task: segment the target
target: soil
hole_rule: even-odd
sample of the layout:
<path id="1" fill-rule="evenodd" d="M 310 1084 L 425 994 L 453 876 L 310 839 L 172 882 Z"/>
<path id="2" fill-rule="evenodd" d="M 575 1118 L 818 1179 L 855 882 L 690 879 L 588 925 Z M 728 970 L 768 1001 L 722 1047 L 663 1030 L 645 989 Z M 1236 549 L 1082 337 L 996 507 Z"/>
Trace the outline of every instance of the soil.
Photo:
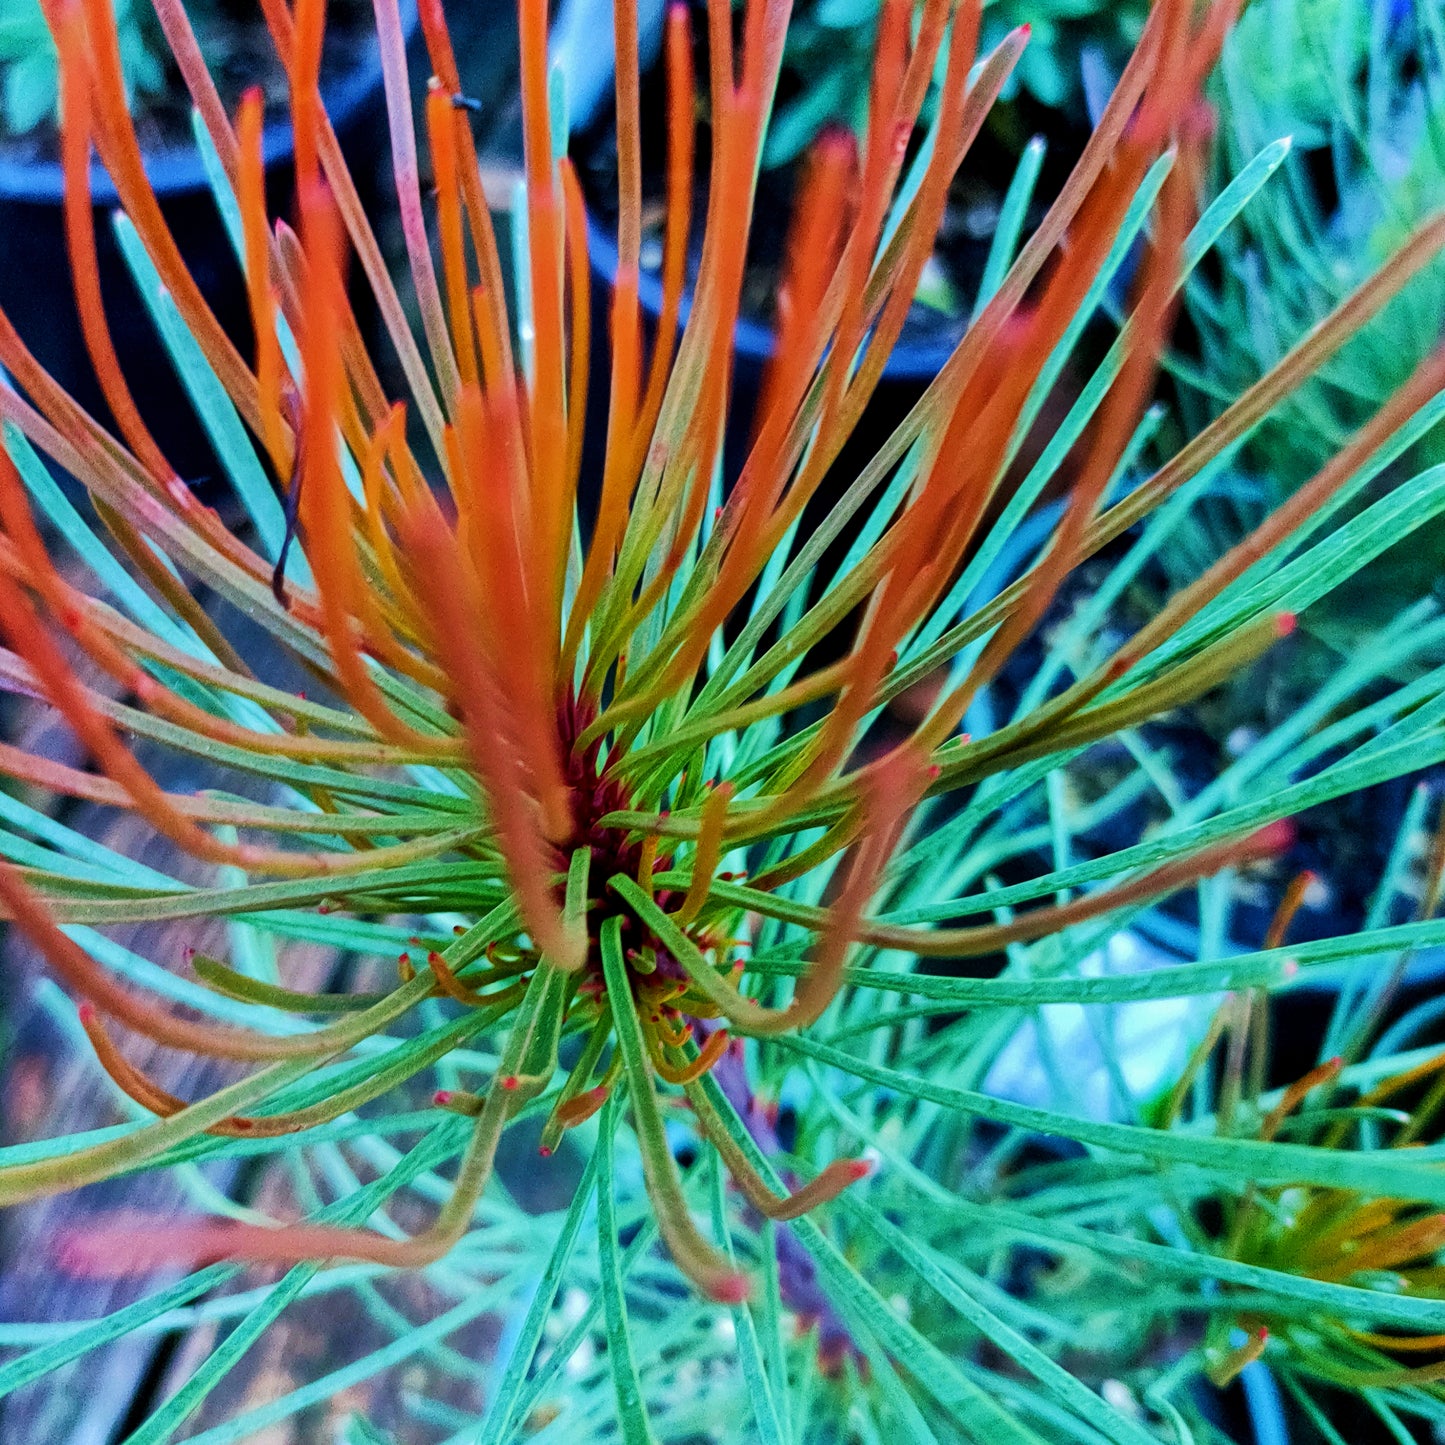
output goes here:
<path id="1" fill-rule="evenodd" d="M 288 104 L 288 83 L 258 5 L 252 0 L 215 0 L 203 12 L 191 14 L 198 41 L 228 113 L 234 110 L 248 87 L 259 86 L 265 98 L 267 115 L 283 114 Z M 166 84 L 158 94 L 138 94 L 131 110 L 141 148 L 149 155 L 192 145 L 191 101 L 179 71 L 169 55 L 164 39 L 157 31 L 153 45 L 165 64 Z M 375 29 L 371 6 L 364 0 L 332 0 L 328 12 L 321 73 L 322 94 L 351 73 L 374 45 Z M 59 133 L 53 118 L 23 134 L 11 134 L 0 121 L 0 152 L 14 163 L 52 163 L 59 160 Z"/>
<path id="2" fill-rule="evenodd" d="M 925 304 L 911 306 L 900 343 L 933 347 L 955 341 L 962 335 L 981 279 L 1002 201 L 1024 145 L 1037 134 L 1048 142 L 1045 160 L 1023 230 L 1029 234 L 1059 191 L 1087 141 L 1088 129 L 1020 94 L 1017 99 L 996 105 L 953 183 L 933 255 L 961 304 L 957 312 L 947 313 Z M 766 325 L 772 322 L 800 165 L 798 161 L 760 173 L 741 302 L 741 315 Z M 641 116 L 643 187 L 643 268 L 659 270 L 664 240 L 666 153 L 666 88 L 662 67 L 658 64 L 641 77 Z M 618 214 L 615 110 L 607 104 L 574 134 L 571 151 L 591 216 L 605 229 L 615 231 Z M 700 98 L 688 282 L 694 283 L 701 252 L 702 217 L 706 214 L 711 132 L 705 95 Z M 708 75 L 705 38 L 695 33 L 695 74 Z M 908 161 L 922 140 L 921 129 L 912 138 Z"/>

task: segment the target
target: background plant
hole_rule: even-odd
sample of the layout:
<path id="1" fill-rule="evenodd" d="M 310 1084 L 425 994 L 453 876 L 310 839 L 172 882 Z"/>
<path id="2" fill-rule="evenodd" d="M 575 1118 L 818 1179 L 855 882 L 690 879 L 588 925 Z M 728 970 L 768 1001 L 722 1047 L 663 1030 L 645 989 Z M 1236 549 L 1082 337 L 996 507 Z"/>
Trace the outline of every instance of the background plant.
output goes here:
<path id="1" fill-rule="evenodd" d="M 1227 46 L 1215 84 L 1222 126 L 1215 160 L 1224 183 L 1268 142 L 1288 137 L 1291 147 L 1275 183 L 1220 243 L 1217 271 L 1196 278 L 1188 293 L 1198 337 L 1198 358 L 1179 363 L 1186 411 L 1200 418 L 1262 373 L 1415 226 L 1445 203 L 1445 40 L 1438 8 L 1429 4 L 1378 4 L 1357 0 L 1271 0 L 1249 8 Z M 1309 476 L 1341 438 L 1409 373 L 1436 343 L 1445 271 L 1436 263 L 1357 334 L 1281 411 L 1242 458 L 1215 505 L 1208 545 L 1221 546 Z M 1348 648 L 1358 622 L 1376 626 L 1434 586 L 1439 574 L 1429 560 L 1445 540 L 1435 527 L 1427 545 L 1398 548 L 1343 594 L 1325 622 Z M 1422 468 L 1442 460 L 1438 436 L 1427 439 L 1411 465 Z"/>
<path id="2" fill-rule="evenodd" d="M 764 155 L 766 164 L 782 165 L 798 157 L 828 122 L 840 122 L 861 135 L 866 123 L 867 81 L 881 6 L 878 0 L 813 0 L 796 8 L 784 57 L 784 98 L 772 126 Z M 1046 0 L 1039 4 L 1018 4 L 1011 0 L 995 0 L 985 8 L 984 44 L 991 45 L 1022 23 L 1031 26 L 1030 43 L 1003 93 L 1005 101 L 1022 91 L 1046 108 L 1063 113 L 1077 127 L 1087 123 L 1084 68 L 1091 64 L 1105 89 L 1122 67 L 1138 37 L 1148 8 L 1146 3 L 1098 4 L 1090 0 Z"/>
<path id="3" fill-rule="evenodd" d="M 438 1374 L 407 1396 L 408 1419 L 352 1424 L 352 1436 L 684 1439 L 747 1408 L 758 1439 L 1146 1439 L 1205 1435 L 1199 1391 L 1214 1358 L 1199 1319 L 1319 1304 L 1311 1284 L 1169 1225 L 1249 1186 L 1346 1190 L 1434 1207 L 1445 1197 L 1429 1154 L 1374 1150 L 1368 1137 L 1297 1146 L 1159 1103 L 1208 1032 L 1218 992 L 1282 989 L 1303 967 L 1367 986 L 1380 956 L 1438 946 L 1445 923 L 1378 916 L 1360 936 L 1225 954 L 1232 909 L 1253 890 L 1283 892 L 1281 817 L 1441 760 L 1442 625 L 1428 599 L 1199 792 L 1183 793 L 1152 721 L 1252 665 L 1336 585 L 1445 505 L 1433 469 L 1365 494 L 1438 420 L 1445 362 L 1432 356 L 1280 510 L 1129 634 L 1116 607 L 1273 408 L 1435 255 L 1445 224 L 1431 221 L 1195 439 L 1147 464 L 1164 434 L 1149 400 L 1175 294 L 1281 161 L 1271 145 L 1197 215 L 1202 142 L 1194 104 L 1230 11 L 1158 8 L 1072 183 L 1029 238 L 1001 229 L 976 323 L 917 410 L 815 524 L 802 519 L 871 391 L 927 259 L 951 174 L 1024 46 L 1016 32 L 985 57 L 972 90 L 945 84 L 929 165 L 911 190 L 892 139 L 922 103 L 942 45 L 955 79 L 973 68 L 979 9 L 934 3 L 911 47 L 906 4 L 886 8 L 866 146 L 823 145 L 797 203 L 781 334 L 748 462 L 725 488 L 720 457 L 748 210 L 774 65 L 776 6 L 748 6 L 735 67 L 714 58 L 714 166 L 697 302 L 679 335 L 694 110 L 686 13 L 672 12 L 668 305 L 648 355 L 635 297 L 641 226 L 631 8 L 619 5 L 620 269 L 612 291 L 608 439 L 594 518 L 578 520 L 589 295 L 578 193 L 553 141 L 543 5 L 520 7 L 528 157 L 513 326 L 445 29 L 425 14 L 436 255 L 428 242 L 398 14 L 378 7 L 398 189 L 422 333 L 413 337 L 318 106 L 322 6 L 267 13 L 294 86 L 299 231 L 264 214 L 256 97 L 231 122 L 210 89 L 183 11 L 162 4 L 257 320 L 250 362 L 216 328 L 147 201 L 104 3 L 60 11 L 73 270 L 121 441 L 101 434 L 0 325 L 8 467 L 0 467 L 7 685 L 50 704 L 87 746 L 95 772 L 7 748 L 3 766 L 28 787 L 136 813 L 201 881 L 126 856 L 9 797 L 0 896 L 82 1008 L 72 1016 L 136 1121 L 0 1154 L 0 1196 L 11 1202 L 144 1168 L 178 1170 L 198 1207 L 194 1222 L 102 1221 L 60 1242 L 68 1268 L 202 1267 L 102 1320 L 11 1337 L 0 1390 L 34 1384 L 127 1332 L 235 1323 L 131 1441 L 172 1439 L 283 1310 L 308 1293 L 348 1290 L 393 1341 L 349 1366 L 191 1437 L 235 1441 L 424 1353 Z M 118 182 L 121 242 L 250 521 L 231 529 L 193 500 L 126 403 L 88 271 L 86 158 L 92 140 Z M 1001 483 L 1055 379 L 1147 227 L 1128 323 L 1016 490 Z M 542 1229 L 488 1173 L 507 1124 L 527 1124 L 577 1185 L 556 1229 Z M 119 944 L 108 929 L 161 918 L 222 920 L 232 948 L 178 972 Z M 129 1061 L 139 1036 L 252 1068 L 191 1104 Z M 349 320 L 340 265 L 349 252 L 376 295 L 408 394 L 394 407 Z M 1157 897 L 1195 884 L 1200 896 L 1189 960 L 1130 954 L 1135 923 Z M 1433 1330 L 1439 1302 L 1355 1281 L 1326 1294 L 1352 1321 Z M 1047 1061 L 1051 1009 L 1079 1007 L 1101 1038 L 1102 1093 Z M 1177 1000 L 1161 1067 L 1131 1081 L 1110 1030 L 1155 1000 Z M 274 1157 L 295 1210 L 219 1198 L 199 1164 Z M 344 991 L 292 988 L 285 945 L 306 939 L 358 960 Z M 1055 1287 L 1011 1241 L 1033 1230 L 1079 1251 L 1089 1288 Z M 993 1081 L 1006 1044 L 1032 1031 L 1048 1091 L 1022 1100 Z M 202 760 L 215 787 L 168 793 L 142 765 L 141 743 Z M 389 1264 L 421 1268 L 448 1303 L 421 1321 L 398 1310 Z M 453 1349 L 454 1333 L 493 1313 L 510 1323 L 494 1364 Z M 1135 1262 L 1149 1332 L 1107 1313 L 1121 1257 Z M 272 638 L 248 664 L 224 620 L 241 612 Z M 1088 430 L 1065 500 L 1040 505 L 1046 485 Z M 246 1260 L 287 1264 L 281 1281 L 232 1292 Z M 66 498 L 40 453 L 80 478 L 93 519 Z M 282 686 L 280 654 L 297 659 L 321 689 Z M 731 29 L 722 3 L 707 18 L 719 51 Z"/>
<path id="4" fill-rule="evenodd" d="M 58 102 L 58 70 L 56 52 L 39 0 L 6 0 L 0 11 L 0 114 L 10 135 L 24 135 L 55 116 Z M 116 8 L 116 24 L 122 64 L 129 94 L 149 98 L 162 92 L 167 84 L 164 38 L 148 6 L 120 0 Z"/>

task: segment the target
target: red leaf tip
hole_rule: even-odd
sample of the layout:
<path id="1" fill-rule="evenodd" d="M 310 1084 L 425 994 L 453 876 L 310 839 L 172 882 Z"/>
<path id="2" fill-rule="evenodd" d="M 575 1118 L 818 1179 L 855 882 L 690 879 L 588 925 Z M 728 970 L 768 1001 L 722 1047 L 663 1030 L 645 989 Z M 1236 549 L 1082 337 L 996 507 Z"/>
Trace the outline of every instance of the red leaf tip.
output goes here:
<path id="1" fill-rule="evenodd" d="M 1292 846 L 1298 834 L 1293 822 L 1287 819 L 1280 819 L 1260 829 L 1255 836 L 1254 840 L 1259 847 L 1273 853 L 1282 853 Z"/>
<path id="2" fill-rule="evenodd" d="M 845 1161 L 845 1170 L 851 1182 L 856 1182 L 868 1176 L 872 1171 L 872 1165 L 869 1160 L 861 1158 Z"/>
<path id="3" fill-rule="evenodd" d="M 724 1277 L 718 1281 L 709 1293 L 716 1302 L 732 1305 L 745 1303 L 751 1296 L 751 1283 L 745 1274 L 739 1272 Z"/>
<path id="4" fill-rule="evenodd" d="M 93 1001 L 86 999 L 80 1002 L 77 1009 L 78 1016 L 82 1024 L 87 1025 L 94 1023 L 97 1017 L 97 1011 Z"/>
<path id="5" fill-rule="evenodd" d="M 1288 637 L 1297 629 L 1297 614 L 1291 611 L 1277 613 L 1274 620 L 1274 628 L 1277 637 L 1282 639 Z"/>
<path id="6" fill-rule="evenodd" d="M 452 1091 L 448 1090 L 438 1090 L 433 1096 L 433 1103 L 438 1106 L 446 1106 L 451 1100 L 453 1096 Z"/>
<path id="7" fill-rule="evenodd" d="M 814 154 L 821 162 L 842 165 L 850 165 L 856 156 L 857 142 L 853 132 L 846 126 L 831 122 L 820 131 L 814 146 Z"/>
<path id="8" fill-rule="evenodd" d="M 501 1087 L 505 1090 L 510 1091 L 515 1091 L 519 1086 L 520 1082 L 519 1077 L 513 1074 L 502 1077 L 499 1081 Z"/>

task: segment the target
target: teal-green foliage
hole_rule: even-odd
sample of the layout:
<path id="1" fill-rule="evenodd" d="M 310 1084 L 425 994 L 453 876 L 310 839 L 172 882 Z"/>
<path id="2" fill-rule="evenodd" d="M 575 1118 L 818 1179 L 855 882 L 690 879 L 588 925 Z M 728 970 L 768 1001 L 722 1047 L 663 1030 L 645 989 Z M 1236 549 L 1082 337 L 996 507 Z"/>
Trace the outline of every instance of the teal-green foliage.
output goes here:
<path id="1" fill-rule="evenodd" d="M 1403 922 L 1418 882 L 1423 793 L 1363 934 L 1292 947 L 1234 953 L 1246 891 L 1228 874 L 1198 885 L 1199 929 L 1179 966 L 1113 967 L 1117 951 L 1165 920 L 1140 908 L 1011 948 L 992 978 L 922 974 L 911 956 L 860 950 L 839 999 L 809 1038 L 758 1041 L 749 1063 L 754 1091 L 792 1110 L 796 1128 L 786 1156 L 765 1156 L 710 1078 L 704 1084 L 737 1144 L 775 1187 L 782 1166 L 808 1174 L 841 1153 L 869 1152 L 878 1173 L 823 1214 L 778 1227 L 749 1215 L 710 1159 L 685 1172 L 693 1208 L 757 1282 L 754 1300 L 724 1312 L 688 1293 L 662 1254 L 619 1098 L 568 1138 L 582 1175 L 569 1206 L 536 1217 L 499 1186 L 485 1195 L 464 1241 L 426 1276 L 445 1303 L 432 1317 L 408 1317 L 376 1268 L 297 1266 L 276 1283 L 247 1280 L 238 1265 L 212 1265 L 91 1322 L 0 1325 L 0 1396 L 86 1359 L 118 1337 L 217 1328 L 216 1342 L 128 1444 L 238 1445 L 385 1375 L 403 1375 L 405 1420 L 396 1434 L 357 1417 L 344 1426 L 349 1445 L 417 1439 L 447 1442 L 688 1441 L 727 1421 L 726 1439 L 779 1445 L 991 1439 L 1017 1444 L 1219 1440 L 1198 1408 L 1205 1324 L 1248 1306 L 1381 1328 L 1445 1329 L 1445 1302 L 1352 1282 L 1327 1283 L 1220 1257 L 1191 1219 L 1207 1202 L 1277 1178 L 1445 1202 L 1435 1147 L 1391 1156 L 1252 1138 L 1269 1093 L 1217 1131 L 1209 1070 L 1174 1129 L 1156 1128 L 1158 1101 L 1226 990 L 1285 990 L 1317 979 L 1368 1005 L 1371 982 L 1397 962 L 1441 957 L 1445 920 Z M 1109 759 L 1079 748 L 994 773 L 963 807 L 923 809 L 874 904 L 893 922 L 1001 916 L 1033 900 L 1065 896 L 1272 817 L 1445 759 L 1445 625 L 1428 602 L 1399 619 L 1301 709 L 1190 797 L 1175 782 L 1170 751 L 1145 727 L 1118 734 Z M 293 1139 L 220 1139 L 188 1129 L 155 1163 L 173 1170 L 200 1210 L 219 1207 L 197 1164 L 263 1157 L 284 1168 L 315 1217 L 395 1229 L 384 1206 L 436 1207 L 468 1127 L 401 1094 L 383 1114 L 367 1109 Z M 1439 473 L 1428 468 L 1344 526 L 1329 516 L 1292 551 L 1265 558 L 1165 651 L 1179 655 L 1249 616 L 1308 607 L 1445 498 Z M 301 1105 L 374 1076 L 401 1082 L 433 1062 L 445 1087 L 472 1087 L 498 1068 L 489 1017 L 432 1003 L 420 1034 L 377 1033 L 363 1056 L 302 1086 L 278 1077 L 238 1086 L 215 1111 Z M 181 1434 L 286 1308 L 331 1294 L 381 1332 L 383 1343 L 281 1393 Z M 233 954 L 266 978 L 286 941 L 301 937 L 388 962 L 414 928 L 441 944 L 453 918 L 382 923 L 316 913 L 301 889 L 281 883 L 232 924 Z M 1111 610 L 1132 579 L 1167 548 L 1208 494 L 1208 470 L 1142 526 L 1099 589 L 1049 632 L 1034 691 L 1084 673 L 1109 645 Z M 155 889 L 157 878 L 71 829 L 9 802 L 0 847 L 20 861 L 41 841 L 49 858 L 124 891 Z M 827 879 L 808 877 L 757 919 L 751 987 L 764 992 L 797 973 L 810 930 L 787 922 L 787 903 L 817 903 Z M 824 1372 L 775 1249 L 786 1228 L 857 1346 Z M 1000 517 L 950 614 L 969 617 L 1035 554 L 1026 505 Z M 225 1020 L 242 1013 L 254 1027 L 295 1028 L 295 1022 L 191 985 L 113 945 L 106 966 Z M 1277 147 L 1265 149 L 1199 222 L 1187 255 L 1198 262 L 1277 181 Z M 1360 1089 L 1422 1057 L 1409 1021 L 1378 1046 L 1356 1048 L 1343 1080 Z M 1041 1094 L 1026 1104 L 990 1091 L 989 1073 L 1011 1041 L 1036 1039 Z M 0 1165 L 29 1165 L 166 1127 L 136 1120 L 95 1134 L 0 1150 Z M 1091 841 L 1098 826 L 1142 806 L 1155 827 L 1136 848 L 1099 857 Z M 1091 384 L 1024 486 L 1038 494 L 1102 395 Z M 768 576 L 754 616 L 817 573 L 812 542 Z M 1399 1389 L 1369 1400 L 1381 1418 L 1437 1418 L 1442 1407 L 1430 1391 Z M 1141 1074 L 1129 1009 L 1165 1004 L 1156 1069 Z M 504 1322 L 495 1360 L 460 1353 L 448 1336 L 489 1315 Z M 1002 729 L 1036 703 L 990 692 L 970 722 L 980 733 Z M 1095 1072 L 1055 1053 L 1057 1023 L 1076 1017 L 1098 1052 Z M 785 742 L 772 719 L 710 744 L 753 756 Z M 1285 1353 L 1270 1362 L 1307 1409 L 1321 1409 L 1318 1383 Z M 60 531 L 84 538 L 58 489 L 33 490 Z M 1388 685 L 1401 657 L 1426 670 L 1414 687 Z M 58 988 L 41 986 L 58 1022 L 75 1026 Z M 1115 495 L 1138 483 L 1143 453 L 1135 447 Z M 1391 445 L 1397 453 L 1435 417 L 1437 404 Z M 164 331 L 183 377 L 195 354 Z M 487 1401 L 482 1414 L 455 1405 L 458 1390 Z M 1031 880 L 1005 888 L 1001 877 L 1026 862 Z"/>
<path id="2" fill-rule="evenodd" d="M 38 0 L 0 0 L 0 118 L 4 131 L 13 136 L 24 135 L 56 116 L 59 85 L 57 55 Z M 167 53 L 157 20 L 147 0 L 116 0 L 115 9 L 122 67 L 129 93 L 153 97 L 167 85 Z"/>
<path id="3" fill-rule="evenodd" d="M 1202 340 L 1202 381 L 1217 395 L 1234 395 L 1276 361 L 1293 341 L 1381 263 L 1419 223 L 1445 206 L 1445 39 L 1439 7 L 1427 0 L 1390 4 L 1359 0 L 1258 0 L 1246 12 L 1225 51 L 1215 88 L 1221 137 L 1217 152 L 1221 180 L 1235 174 L 1264 144 L 1288 136 L 1292 147 L 1279 179 L 1220 244 L 1216 277 L 1191 289 L 1190 297 Z M 1317 469 L 1358 422 L 1391 393 L 1438 340 L 1445 295 L 1445 265 L 1436 262 L 1329 362 L 1261 434 L 1258 445 L 1284 487 Z M 1429 460 L 1441 459 L 1438 437 Z"/>
<path id="4" fill-rule="evenodd" d="M 214 1264 L 91 1320 L 0 1323 L 0 1397 L 50 1377 L 74 1388 L 98 1351 L 118 1340 L 195 1332 L 186 1380 L 128 1438 L 128 1445 L 236 1445 L 297 1421 L 314 1430 L 328 1401 L 397 1378 L 401 1421 L 339 1423 L 346 1445 L 738 1441 L 771 1445 L 1221 1441 L 1202 1400 L 1209 1325 L 1249 1308 L 1324 1327 L 1445 1331 L 1445 1301 L 1374 1277 L 1321 1280 L 1232 1258 L 1199 1219 L 1272 1180 L 1445 1204 L 1440 1144 L 1393 1152 L 1378 1147 L 1382 1118 L 1350 1116 L 1348 1147 L 1323 1147 L 1312 1134 L 1257 1137 L 1279 1088 L 1247 1095 L 1221 1119 L 1219 1061 L 1211 1057 L 1167 1128 L 1160 1105 L 1227 993 L 1333 987 L 1341 1004 L 1321 1047 L 1345 1056 L 1345 1101 L 1429 1054 L 1429 1007 L 1375 1028 L 1393 974 L 1445 958 L 1445 920 L 1421 913 L 1424 835 L 1439 806 L 1423 789 L 1408 811 L 1361 933 L 1266 949 L 1245 908 L 1284 882 L 1225 873 L 1196 885 L 1194 928 L 1159 909 L 1131 906 L 1007 948 L 979 978 L 931 970 L 913 955 L 860 947 L 835 1001 L 806 1037 L 751 1040 L 747 1080 L 791 1122 L 783 1151 L 766 1155 L 711 1075 L 701 1085 L 733 1141 L 769 1185 L 866 1152 L 876 1172 L 830 1206 L 784 1227 L 758 1220 L 726 1186 L 711 1151 L 679 1164 L 692 1218 L 752 1275 L 754 1299 L 725 1310 L 691 1293 L 658 1241 L 623 1080 L 602 1112 L 570 1132 L 554 1166 L 575 1169 L 576 1190 L 562 1207 L 530 1213 L 507 1170 L 479 1201 L 462 1242 L 424 1275 L 440 1307 L 409 1316 L 380 1269 L 300 1264 L 277 1281 Z M 1135 717 L 1102 738 L 1003 759 L 971 788 L 920 807 L 868 910 L 890 924 L 1008 919 L 1020 905 L 1072 898 L 1273 818 L 1445 763 L 1445 618 L 1425 596 L 1369 632 L 1369 644 L 1308 688 L 1297 707 L 1191 790 L 1167 737 Z M 431 1088 L 477 1089 L 500 1071 L 495 1016 L 434 998 L 401 1023 L 424 978 L 332 1065 L 275 1064 L 169 1121 L 115 1098 L 126 1122 L 79 1136 L 0 1148 L 0 1166 L 64 1177 L 101 1157 L 172 1171 L 197 1212 L 247 1213 L 219 1196 L 200 1166 L 216 1160 L 269 1162 L 311 1217 L 399 1234 L 444 1202 L 469 1126 L 427 1105 Z M 325 945 L 381 978 L 416 935 L 462 968 L 515 926 L 497 859 L 447 856 L 350 880 L 374 890 L 364 917 L 323 911 L 329 882 L 227 883 L 204 895 L 3 794 L 0 853 L 84 884 L 101 918 L 216 916 L 239 972 L 274 981 L 278 951 L 297 939 Z M 649 723 L 635 756 L 656 766 L 696 753 L 696 778 L 784 757 L 799 732 L 775 714 L 709 730 L 757 667 L 777 688 L 825 631 L 814 610 L 872 545 L 918 475 L 917 440 L 901 433 L 812 534 L 789 535 L 762 577 L 746 619 L 720 643 L 699 693 Z M 1438 397 L 1361 466 L 1334 505 L 1214 598 L 1139 671 L 1151 678 L 1283 610 L 1310 614 L 1353 574 L 1445 509 L 1445 474 L 1423 460 Z M 902 650 L 899 671 L 916 681 L 975 656 L 995 598 L 1034 562 L 1050 536 L 1047 496 L 1117 373 L 1123 351 L 1088 357 L 1082 336 L 1145 223 L 1168 162 L 1159 163 L 1028 408 L 1031 423 L 1067 361 L 1083 370 L 1081 392 L 946 598 Z M 1002 735 L 1113 652 L 1119 610 L 1141 578 L 1178 547 L 1244 454 L 1258 469 L 1296 425 L 1287 399 L 1124 535 L 1044 631 L 1031 671 L 981 695 L 965 724 L 982 742 Z M 271 1325 L 299 1301 L 334 1298 L 382 1339 L 277 1394 L 206 1413 Z M 774 893 L 714 885 L 749 933 L 747 990 L 776 1001 L 800 972 L 831 877 L 816 869 Z M 204 644 L 128 576 L 14 434 L 34 505 L 114 605 L 204 661 Z M 466 820 L 467 800 L 440 770 L 367 776 L 274 762 L 272 781 L 339 788 L 394 826 L 445 833 Z M 315 1025 L 192 983 L 77 921 L 71 933 L 114 974 L 223 1021 L 281 1033 Z M 1229 250 L 1290 178 L 1266 134 L 1195 225 L 1187 265 Z M 295 1137 L 208 1136 L 204 1126 L 235 1111 L 301 1108 L 353 1088 L 355 1111 Z M 275 501 L 256 484 L 253 444 L 223 416 L 210 416 L 219 457 L 263 542 L 275 542 Z M 1445 1421 L 1435 1390 L 1398 1385 L 1361 1396 L 1387 1428 Z M 796 1304 L 802 1269 L 810 1270 L 853 1346 L 821 1369 L 816 1329 Z M 154 315 L 184 388 L 205 407 L 216 379 L 163 304 Z M 1328 1417 L 1333 1399 L 1284 1340 L 1264 1357 L 1302 1411 Z M 1109 493 L 1115 503 L 1145 482 L 1163 413 L 1147 413 Z M 1001 1058 L 1023 1044 L 1036 1079 L 1027 1099 L 990 1083 Z M 196 680 L 197 695 L 224 717 L 269 701 L 263 682 L 239 695 Z M 457 1332 L 487 1317 L 498 1323 L 494 1353 L 466 1352 Z M 562 1070 L 518 1113 L 521 1129 L 544 1116 L 559 1095 Z M 44 983 L 38 995 L 59 1028 L 77 1032 L 71 1001 Z M 121 222 L 135 282 L 156 302 L 155 274 Z M 1008 227 L 985 274 L 1001 277 L 1021 237 Z M 1099 711 L 1149 684 L 1137 673 L 1102 695 Z M 1182 943 L 1171 961 L 1139 942 L 1164 933 Z M 1099 838 L 1113 824 L 1141 841 L 1114 851 Z M 681 892 L 689 870 L 654 879 Z M 112 1085 L 87 1051 L 95 1089 Z M 647 1128 L 675 1132 L 672 1108 Z"/>
<path id="5" fill-rule="evenodd" d="M 1197 332 L 1198 356 L 1177 362 L 1185 412 L 1197 421 L 1248 386 L 1390 253 L 1413 228 L 1445 206 L 1445 30 L 1436 0 L 1255 0 L 1227 45 L 1213 91 L 1218 114 L 1217 183 L 1228 181 L 1266 143 L 1288 137 L 1291 149 L 1278 178 L 1220 242 L 1216 267 L 1188 288 L 1189 312 Z M 1263 427 L 1216 506 L 1207 547 L 1217 546 L 1307 480 L 1440 340 L 1445 306 L 1445 265 L 1437 260 L 1344 347 Z M 1348 588 L 1331 617 L 1344 627 L 1348 616 L 1377 624 L 1437 582 L 1445 529 L 1437 524 L 1370 570 L 1367 585 Z M 1438 429 L 1422 440 L 1412 462 L 1421 468 L 1445 460 L 1445 434 Z"/>

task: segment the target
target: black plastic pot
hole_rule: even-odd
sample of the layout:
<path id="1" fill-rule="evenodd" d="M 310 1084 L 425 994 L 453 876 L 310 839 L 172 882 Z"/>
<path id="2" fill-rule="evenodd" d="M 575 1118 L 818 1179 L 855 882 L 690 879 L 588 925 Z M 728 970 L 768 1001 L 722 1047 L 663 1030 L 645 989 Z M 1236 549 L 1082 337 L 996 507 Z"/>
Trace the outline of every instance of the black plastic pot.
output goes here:
<path id="1" fill-rule="evenodd" d="M 63 224 L 63 170 L 58 161 L 19 161 L 0 153 L 0 305 L 37 359 L 78 402 L 104 423 L 110 420 L 86 350 L 74 300 Z M 180 403 L 173 369 L 121 256 L 109 219 L 118 195 L 104 168 L 93 162 L 91 180 L 99 277 L 115 348 L 140 412 L 177 471 L 204 493 L 216 472 L 215 458 L 189 406 Z M 145 169 L 182 256 L 224 329 L 248 355 L 252 339 L 242 275 L 218 214 L 199 152 L 191 145 L 179 145 L 145 155 Z M 365 202 L 378 191 L 378 157 L 387 155 L 380 49 L 373 42 L 356 68 L 323 89 L 328 110 Z M 263 145 L 269 207 L 284 214 L 292 193 L 293 145 L 289 123 L 267 125 Z M 417 26 L 416 0 L 403 0 L 403 22 L 409 37 Z"/>

